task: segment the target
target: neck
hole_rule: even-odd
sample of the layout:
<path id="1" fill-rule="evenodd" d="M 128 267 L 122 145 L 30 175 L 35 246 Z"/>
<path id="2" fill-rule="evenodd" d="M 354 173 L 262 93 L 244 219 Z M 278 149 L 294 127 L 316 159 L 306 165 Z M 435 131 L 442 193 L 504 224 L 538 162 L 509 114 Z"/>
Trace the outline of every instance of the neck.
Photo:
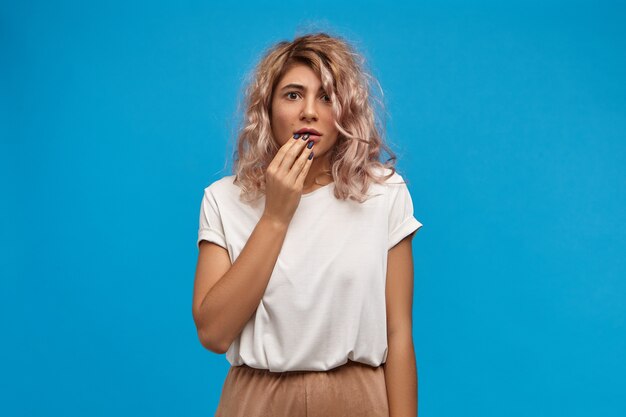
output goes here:
<path id="1" fill-rule="evenodd" d="M 327 158 L 323 158 L 317 159 L 315 157 L 311 163 L 311 166 L 304 182 L 304 188 L 307 189 L 314 188 L 318 184 L 324 185 L 328 184 L 333 181 L 332 175 L 330 171 L 330 164 Z"/>

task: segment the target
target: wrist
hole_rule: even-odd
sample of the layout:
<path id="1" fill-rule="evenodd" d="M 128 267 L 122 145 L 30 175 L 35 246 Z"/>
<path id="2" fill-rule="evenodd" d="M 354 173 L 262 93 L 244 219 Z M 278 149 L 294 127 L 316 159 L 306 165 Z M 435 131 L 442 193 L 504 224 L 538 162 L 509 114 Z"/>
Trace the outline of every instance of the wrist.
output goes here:
<path id="1" fill-rule="evenodd" d="M 261 216 L 260 222 L 262 222 L 272 228 L 278 231 L 285 232 L 287 232 L 286 231 L 288 227 L 288 223 L 269 214 L 265 213 Z"/>

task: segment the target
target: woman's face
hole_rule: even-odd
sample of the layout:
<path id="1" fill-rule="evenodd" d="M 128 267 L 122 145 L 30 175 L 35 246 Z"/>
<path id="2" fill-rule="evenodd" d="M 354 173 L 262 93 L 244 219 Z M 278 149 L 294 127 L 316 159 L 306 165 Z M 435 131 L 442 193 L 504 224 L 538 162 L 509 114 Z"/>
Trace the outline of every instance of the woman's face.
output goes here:
<path id="1" fill-rule="evenodd" d="M 314 160 L 318 160 L 322 156 L 328 154 L 337 141 L 338 131 L 334 125 L 332 107 L 329 96 L 322 90 L 321 80 L 311 68 L 302 64 L 296 64 L 289 69 L 278 83 L 272 98 L 272 109 L 271 124 L 273 136 L 280 147 L 291 139 L 296 132 L 303 128 L 309 128 L 314 129 L 322 135 L 318 137 L 310 136 L 316 142 L 312 149 L 315 154 Z"/>

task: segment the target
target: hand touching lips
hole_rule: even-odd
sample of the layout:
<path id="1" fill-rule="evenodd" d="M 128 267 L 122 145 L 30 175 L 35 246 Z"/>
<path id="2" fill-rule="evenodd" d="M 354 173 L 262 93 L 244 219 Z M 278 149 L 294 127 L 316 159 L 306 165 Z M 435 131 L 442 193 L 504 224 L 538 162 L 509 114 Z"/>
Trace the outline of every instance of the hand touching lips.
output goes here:
<path id="1" fill-rule="evenodd" d="M 295 133 L 300 134 L 304 136 L 304 135 L 308 135 L 308 139 L 316 143 L 319 142 L 320 138 L 323 134 L 321 133 L 316 130 L 312 128 L 303 128 L 293 133 Z"/>

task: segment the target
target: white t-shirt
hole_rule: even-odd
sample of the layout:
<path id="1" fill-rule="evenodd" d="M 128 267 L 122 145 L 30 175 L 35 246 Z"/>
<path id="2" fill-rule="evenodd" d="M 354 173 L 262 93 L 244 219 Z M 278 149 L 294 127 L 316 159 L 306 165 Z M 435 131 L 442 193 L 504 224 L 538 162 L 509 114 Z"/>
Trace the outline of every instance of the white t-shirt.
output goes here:
<path id="1" fill-rule="evenodd" d="M 332 183 L 303 195 L 289 225 L 278 259 L 258 308 L 226 352 L 227 361 L 235 367 L 244 363 L 251 367 L 278 372 L 301 370 L 324 371 L 345 364 L 348 359 L 377 367 L 386 361 L 388 351 L 387 340 L 385 289 L 388 250 L 423 225 L 413 216 L 412 198 L 403 179 L 397 172 L 383 184 L 371 184 L 367 194 L 375 196 L 363 203 L 335 198 Z M 252 205 L 239 201 L 240 188 L 233 183 L 235 175 L 221 178 L 205 188 L 201 205 L 197 246 L 202 239 L 213 242 L 228 250 L 231 262 L 236 260 L 264 211 L 265 195 Z"/>

